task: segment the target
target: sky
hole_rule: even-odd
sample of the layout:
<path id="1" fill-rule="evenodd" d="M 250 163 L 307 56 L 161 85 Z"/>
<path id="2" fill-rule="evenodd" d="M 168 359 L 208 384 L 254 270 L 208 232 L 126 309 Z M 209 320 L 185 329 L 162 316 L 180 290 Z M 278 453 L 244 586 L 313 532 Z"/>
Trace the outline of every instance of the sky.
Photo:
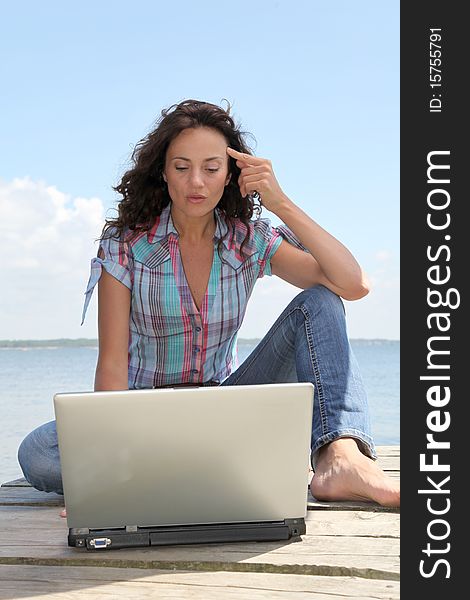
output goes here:
<path id="1" fill-rule="evenodd" d="M 290 199 L 350 249 L 368 275 L 373 289 L 361 300 L 345 303 L 349 337 L 399 339 L 399 1 L 240 0 L 232 4 L 206 0 L 171 3 L 146 0 L 99 2 L 87 0 L 74 3 L 26 0 L 2 5 L 3 28 L 0 43 L 0 75 L 3 89 L 0 95 L 0 236 L 5 247 L 0 269 L 3 292 L 0 299 L 0 339 L 97 338 L 97 296 L 93 297 L 84 325 L 80 327 L 85 288 L 105 217 L 113 217 L 119 197 L 112 189 L 127 168 L 134 145 L 154 127 L 161 110 L 190 97 L 225 106 L 229 100 L 233 117 L 251 136 L 245 138 L 256 156 L 271 160 L 275 176 Z M 274 276 L 257 281 L 239 337 L 260 338 L 299 290 Z M 262 215 L 278 225 L 280 219 L 265 209 Z"/>

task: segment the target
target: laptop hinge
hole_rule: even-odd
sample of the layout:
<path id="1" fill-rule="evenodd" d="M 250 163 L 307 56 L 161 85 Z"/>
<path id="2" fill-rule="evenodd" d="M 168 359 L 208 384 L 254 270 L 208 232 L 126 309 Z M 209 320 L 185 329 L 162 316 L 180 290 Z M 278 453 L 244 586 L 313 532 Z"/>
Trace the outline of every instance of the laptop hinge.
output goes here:
<path id="1" fill-rule="evenodd" d="M 136 525 L 131 525 L 133 526 L 126 525 L 126 532 L 137 532 L 138 528 L 138 526 Z"/>
<path id="2" fill-rule="evenodd" d="M 86 535 L 90 533 L 90 529 L 88 528 L 73 528 L 70 530 L 72 534 L 79 535 Z"/>

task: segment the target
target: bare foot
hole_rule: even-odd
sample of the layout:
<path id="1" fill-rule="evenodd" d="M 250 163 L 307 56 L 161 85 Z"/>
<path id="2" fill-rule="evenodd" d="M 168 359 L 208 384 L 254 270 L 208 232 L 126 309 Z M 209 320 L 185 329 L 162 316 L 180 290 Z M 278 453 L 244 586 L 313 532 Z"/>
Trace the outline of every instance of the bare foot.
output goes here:
<path id="1" fill-rule="evenodd" d="M 60 513 L 60 517 L 64 517 L 64 519 L 67 515 L 66 514 L 66 509 L 64 508 Z"/>
<path id="2" fill-rule="evenodd" d="M 322 447 L 319 451 L 314 475 L 310 484 L 311 493 L 317 500 L 324 501 L 358 500 L 363 501 L 373 501 L 385 506 L 396 507 L 400 506 L 400 489 L 399 482 L 388 477 L 378 466 L 375 462 L 361 452 L 354 438 L 340 438 Z"/>

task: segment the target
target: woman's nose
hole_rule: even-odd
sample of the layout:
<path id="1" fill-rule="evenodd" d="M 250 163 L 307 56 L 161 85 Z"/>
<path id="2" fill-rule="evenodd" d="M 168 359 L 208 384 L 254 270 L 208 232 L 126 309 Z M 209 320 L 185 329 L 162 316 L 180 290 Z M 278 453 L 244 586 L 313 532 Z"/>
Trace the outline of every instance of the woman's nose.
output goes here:
<path id="1" fill-rule="evenodd" d="M 197 169 L 193 169 L 190 173 L 190 180 L 192 185 L 195 186 L 199 186 L 203 185 L 203 176 L 202 172 L 198 171 Z"/>

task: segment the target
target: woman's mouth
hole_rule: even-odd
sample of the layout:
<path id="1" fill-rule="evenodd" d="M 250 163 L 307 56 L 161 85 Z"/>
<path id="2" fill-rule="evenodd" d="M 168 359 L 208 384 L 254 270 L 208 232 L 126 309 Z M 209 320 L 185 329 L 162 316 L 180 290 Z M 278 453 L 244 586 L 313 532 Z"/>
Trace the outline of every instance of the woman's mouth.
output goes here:
<path id="1" fill-rule="evenodd" d="M 203 202 L 206 198 L 205 196 L 199 195 L 195 195 L 193 196 L 188 196 L 187 199 L 189 202 L 197 204 Z"/>

